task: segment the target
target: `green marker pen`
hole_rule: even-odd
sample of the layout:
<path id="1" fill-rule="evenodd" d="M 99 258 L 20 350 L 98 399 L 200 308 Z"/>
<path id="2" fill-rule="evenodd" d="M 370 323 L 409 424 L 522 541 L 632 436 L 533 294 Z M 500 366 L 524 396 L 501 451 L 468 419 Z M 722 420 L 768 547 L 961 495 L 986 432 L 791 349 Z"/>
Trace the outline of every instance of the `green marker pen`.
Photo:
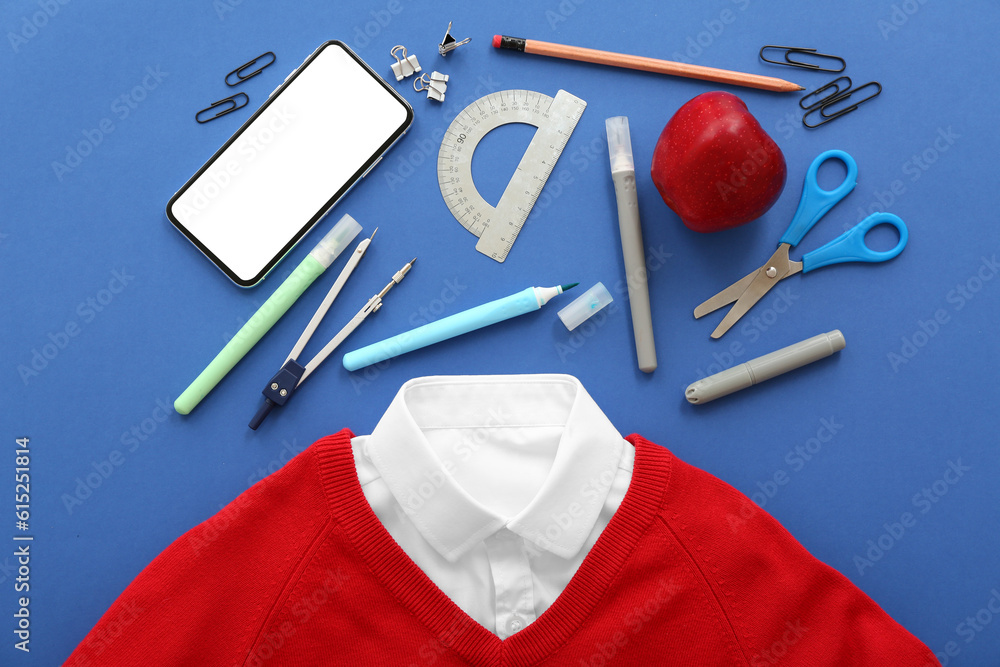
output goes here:
<path id="1" fill-rule="evenodd" d="M 250 350 L 283 315 L 307 288 L 334 262 L 337 257 L 360 232 L 362 228 L 350 215 L 344 215 L 333 228 L 315 247 L 199 375 L 174 402 L 174 409 L 181 414 L 189 414 L 218 383 Z"/>

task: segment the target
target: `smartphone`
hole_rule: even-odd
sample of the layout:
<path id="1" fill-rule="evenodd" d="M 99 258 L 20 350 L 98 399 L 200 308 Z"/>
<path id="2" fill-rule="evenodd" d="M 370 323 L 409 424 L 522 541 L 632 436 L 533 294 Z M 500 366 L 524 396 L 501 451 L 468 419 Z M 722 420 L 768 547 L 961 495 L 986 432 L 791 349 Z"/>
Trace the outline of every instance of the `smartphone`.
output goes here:
<path id="1" fill-rule="evenodd" d="M 325 42 L 291 73 L 244 125 L 177 191 L 166 206 L 168 220 L 239 287 L 256 285 L 381 158 L 386 151 L 405 134 L 414 117 L 411 106 L 341 41 Z"/>

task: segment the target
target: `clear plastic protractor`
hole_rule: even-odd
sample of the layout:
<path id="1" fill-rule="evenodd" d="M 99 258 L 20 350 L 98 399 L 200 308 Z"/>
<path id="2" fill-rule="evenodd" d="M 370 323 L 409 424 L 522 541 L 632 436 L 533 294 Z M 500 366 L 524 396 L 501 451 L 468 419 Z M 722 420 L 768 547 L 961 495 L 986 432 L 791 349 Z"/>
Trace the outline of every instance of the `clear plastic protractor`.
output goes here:
<path id="1" fill-rule="evenodd" d="M 458 114 L 445 133 L 438 156 L 438 180 L 446 205 L 455 217 L 468 230 L 479 238 L 499 208 L 529 210 L 560 155 L 586 105 L 582 100 L 562 91 L 554 98 L 538 92 L 523 90 L 505 90 L 490 94 L 475 101 Z M 472 176 L 472 159 L 478 143 L 491 131 L 507 123 L 525 123 L 545 130 L 544 134 L 537 131 L 526 154 L 531 160 L 523 160 L 519 170 L 527 168 L 538 171 L 530 176 L 538 185 L 527 190 L 506 188 L 497 209 L 485 201 L 476 189 Z"/>

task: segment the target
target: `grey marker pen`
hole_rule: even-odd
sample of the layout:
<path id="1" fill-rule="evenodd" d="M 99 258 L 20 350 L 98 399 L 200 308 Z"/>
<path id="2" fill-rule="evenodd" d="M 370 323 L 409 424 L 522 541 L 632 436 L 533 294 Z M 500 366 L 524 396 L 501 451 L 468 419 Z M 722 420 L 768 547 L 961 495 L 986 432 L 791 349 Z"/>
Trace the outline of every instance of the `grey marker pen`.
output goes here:
<path id="1" fill-rule="evenodd" d="M 770 353 L 693 383 L 685 391 L 686 399 L 693 404 L 702 404 L 751 386 L 819 360 L 845 348 L 846 342 L 842 333 L 838 329 L 831 332 L 821 334 Z"/>
<path id="2" fill-rule="evenodd" d="M 619 227 L 623 252 L 632 322 L 639 369 L 648 373 L 654 371 L 657 366 L 648 290 L 648 281 L 638 208 L 634 164 L 627 116 L 619 116 L 606 119 L 612 177 L 615 188 L 618 209 Z"/>

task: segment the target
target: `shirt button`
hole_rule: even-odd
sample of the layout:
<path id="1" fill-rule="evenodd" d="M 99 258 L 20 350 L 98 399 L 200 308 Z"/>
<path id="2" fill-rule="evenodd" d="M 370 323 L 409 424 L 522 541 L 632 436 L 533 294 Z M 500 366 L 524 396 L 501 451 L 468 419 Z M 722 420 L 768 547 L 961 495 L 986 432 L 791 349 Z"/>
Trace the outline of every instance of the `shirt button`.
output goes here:
<path id="1" fill-rule="evenodd" d="M 518 616 L 512 616 L 508 621 L 506 625 L 507 630 L 509 634 L 513 634 L 518 632 L 524 628 L 524 620 Z"/>

